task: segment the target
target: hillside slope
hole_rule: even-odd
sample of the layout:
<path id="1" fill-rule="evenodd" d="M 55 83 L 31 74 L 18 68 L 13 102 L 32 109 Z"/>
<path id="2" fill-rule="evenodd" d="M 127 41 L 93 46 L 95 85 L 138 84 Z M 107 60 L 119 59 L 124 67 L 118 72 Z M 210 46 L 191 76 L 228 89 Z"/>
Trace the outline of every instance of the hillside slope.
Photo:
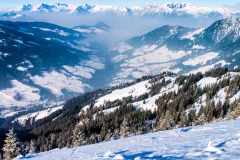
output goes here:
<path id="1" fill-rule="evenodd" d="M 170 71 L 182 74 L 191 73 L 204 72 L 215 67 L 225 66 L 229 66 L 232 68 L 239 65 L 240 39 L 240 22 L 238 18 L 234 17 L 226 19 L 220 20 L 214 23 L 210 26 L 206 28 L 195 29 L 178 26 L 163 26 L 141 36 L 135 37 L 119 44 L 118 46 L 112 49 L 109 53 L 112 57 L 112 61 L 115 65 L 117 69 L 115 77 L 113 79 L 112 85 L 124 82 L 141 77 L 145 75 L 156 74 L 165 71 Z"/>
<path id="2" fill-rule="evenodd" d="M 136 136 L 123 139 L 114 140 L 109 142 L 104 142 L 96 144 L 72 148 L 57 149 L 32 155 L 29 155 L 25 158 L 21 157 L 15 159 L 27 159 L 40 160 L 44 159 L 61 160 L 86 159 L 133 159 L 137 160 L 144 159 L 186 159 L 190 160 L 211 159 L 239 159 L 240 139 L 240 119 L 235 119 L 237 120 L 224 121 L 202 126 L 198 126 L 159 132 Z"/>
<path id="3" fill-rule="evenodd" d="M 13 109 L 17 110 L 22 108 L 35 106 L 42 107 L 54 105 L 55 103 L 59 104 L 65 100 L 90 90 L 96 86 L 93 80 L 92 80 L 96 73 L 96 72 L 105 68 L 104 60 L 96 54 L 96 47 L 90 46 L 86 39 L 88 35 L 81 32 L 52 24 L 41 22 L 16 22 L 0 21 L 0 74 L 0 99 L 3 99 L 0 103 L 0 109 L 6 110 Z M 5 113 L 1 111 L 3 118 Z M 96 30 L 99 26 L 95 26 Z"/>
<path id="4" fill-rule="evenodd" d="M 227 68 L 217 68 L 217 69 L 209 71 L 204 74 L 200 73 L 188 75 L 177 75 L 170 72 L 165 72 L 155 76 L 144 77 L 133 82 L 124 84 L 106 89 L 101 89 L 83 94 L 69 100 L 55 112 L 51 113 L 51 109 L 40 112 L 31 113 L 26 116 L 8 118 L 4 125 L 6 127 L 12 127 L 19 131 L 23 131 L 32 136 L 23 137 L 27 142 L 35 138 L 37 151 L 44 152 L 56 148 L 62 148 L 68 146 L 75 146 L 74 133 L 79 129 L 84 135 L 84 145 L 102 142 L 140 134 L 148 133 L 154 131 L 159 131 L 170 130 L 176 128 L 189 127 L 222 120 L 229 118 L 234 118 L 240 116 L 240 90 L 239 86 L 240 80 L 240 73 L 238 69 L 229 72 Z"/>

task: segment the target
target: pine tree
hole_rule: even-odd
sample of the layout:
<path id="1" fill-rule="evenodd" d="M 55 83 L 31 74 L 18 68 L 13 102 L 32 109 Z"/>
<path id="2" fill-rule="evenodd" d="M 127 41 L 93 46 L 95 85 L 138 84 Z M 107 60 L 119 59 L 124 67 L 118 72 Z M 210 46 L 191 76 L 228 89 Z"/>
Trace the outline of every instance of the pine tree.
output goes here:
<path id="1" fill-rule="evenodd" d="M 80 126 L 78 125 L 76 125 L 74 130 L 73 131 L 73 144 L 75 147 L 84 145 L 85 143 L 85 137 L 86 139 L 84 132 L 82 131 Z"/>
<path id="2" fill-rule="evenodd" d="M 107 141 L 111 140 L 112 136 L 112 133 L 110 129 L 109 129 L 107 134 L 105 138 L 105 141 Z"/>
<path id="3" fill-rule="evenodd" d="M 160 126 L 160 130 L 167 130 L 172 129 L 174 122 L 171 114 L 169 110 L 167 110 L 164 116 L 163 114 L 160 119 L 159 126 L 160 124 L 159 128 Z"/>
<path id="4" fill-rule="evenodd" d="M 124 117 L 124 119 L 122 123 L 121 124 L 120 129 L 120 133 L 119 133 L 121 137 L 125 138 L 126 137 L 130 134 L 129 133 L 130 130 L 128 121 L 126 117 Z"/>
<path id="5" fill-rule="evenodd" d="M 20 153 L 24 158 L 26 156 L 27 152 L 27 148 L 26 143 L 22 142 L 19 142 L 20 152 Z"/>
<path id="6" fill-rule="evenodd" d="M 228 113 L 227 117 L 229 118 L 227 119 L 234 119 L 240 116 L 240 104 L 236 104 L 238 105 L 235 107 L 234 106 L 234 110 Z"/>
<path id="7" fill-rule="evenodd" d="M 106 137 L 108 133 L 109 128 L 109 124 L 108 126 L 107 122 L 103 121 L 103 125 L 101 129 L 101 133 L 100 134 L 102 139 L 105 140 Z"/>
<path id="8" fill-rule="evenodd" d="M 186 127 L 188 124 L 188 120 L 185 112 L 183 112 L 180 117 L 180 119 L 179 126 L 182 127 Z"/>
<path id="9" fill-rule="evenodd" d="M 36 147 L 35 142 L 36 141 L 32 140 L 30 142 L 29 150 L 29 154 L 34 154 L 36 151 Z"/>
<path id="10" fill-rule="evenodd" d="M 198 117 L 200 117 L 203 113 L 204 115 L 204 106 L 202 104 L 201 106 L 198 113 Z"/>
<path id="11" fill-rule="evenodd" d="M 206 116 L 205 116 L 203 112 L 202 115 L 199 116 L 197 120 L 197 124 L 200 125 L 206 124 L 205 123 L 207 120 Z"/>
<path id="12" fill-rule="evenodd" d="M 9 133 L 6 134 L 7 138 L 6 136 L 4 147 L 3 145 L 3 153 L 4 157 L 6 160 L 10 160 L 18 156 L 19 154 L 20 156 L 20 149 L 18 140 L 15 133 L 14 132 L 12 128 L 11 130 L 10 128 Z"/>
<path id="13" fill-rule="evenodd" d="M 97 134 L 95 133 L 91 135 L 89 139 L 91 145 L 92 144 L 98 143 L 98 141 Z"/>
<path id="14" fill-rule="evenodd" d="M 73 145 L 71 145 L 71 141 L 68 140 L 66 146 L 68 148 L 69 148 Z"/>
<path id="15" fill-rule="evenodd" d="M 115 140 L 119 138 L 119 129 L 115 129 L 112 136 L 112 139 Z"/>
<path id="16" fill-rule="evenodd" d="M 216 119 L 221 118 L 223 117 L 223 113 L 222 104 L 220 100 L 219 100 L 215 108 L 214 109 L 214 115 Z"/>
<path id="17" fill-rule="evenodd" d="M 61 149 L 66 146 L 63 139 L 63 136 L 62 135 L 58 137 L 56 141 L 57 145 L 58 148 Z"/>
<path id="18" fill-rule="evenodd" d="M 143 104 L 146 104 L 145 98 L 143 101 Z"/>
<path id="19" fill-rule="evenodd" d="M 100 134 L 98 135 L 97 136 L 97 140 L 98 142 L 102 142 L 103 140 L 102 135 Z"/>
<path id="20" fill-rule="evenodd" d="M 196 110 L 195 109 L 191 109 L 188 114 L 188 119 L 189 123 L 192 123 L 189 125 L 194 125 L 196 118 Z"/>

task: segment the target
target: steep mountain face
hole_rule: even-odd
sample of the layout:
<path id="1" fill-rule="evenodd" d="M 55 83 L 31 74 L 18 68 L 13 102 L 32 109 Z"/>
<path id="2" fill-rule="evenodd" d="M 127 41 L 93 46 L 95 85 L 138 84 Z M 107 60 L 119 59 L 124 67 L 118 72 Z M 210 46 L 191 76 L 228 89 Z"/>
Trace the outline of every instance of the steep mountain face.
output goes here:
<path id="1" fill-rule="evenodd" d="M 123 82 L 131 79 L 138 78 L 144 75 L 155 74 L 164 71 L 169 70 L 180 73 L 195 73 L 199 71 L 205 71 L 214 67 L 227 65 L 231 67 L 237 67 L 239 58 L 240 48 L 240 40 L 239 36 L 240 30 L 240 22 L 238 18 L 230 18 L 222 20 L 216 22 L 207 28 L 193 29 L 182 27 L 163 26 L 144 35 L 136 37 L 121 43 L 116 47 L 111 50 L 109 54 L 112 56 L 112 60 L 116 65 L 116 69 L 120 71 L 116 74 L 112 84 Z"/>
<path id="2" fill-rule="evenodd" d="M 80 32 L 70 29 L 47 23 L 39 22 L 33 22 L 29 23 L 25 22 L 11 22 L 1 21 L 0 24 L 0 77 L 0 104 L 1 108 L 8 107 L 14 107 L 46 105 L 54 100 L 61 102 L 61 101 L 87 91 L 96 86 L 90 84 L 92 79 L 97 70 L 105 69 L 103 61 L 96 53 L 95 48 L 86 42 L 86 37 Z"/>

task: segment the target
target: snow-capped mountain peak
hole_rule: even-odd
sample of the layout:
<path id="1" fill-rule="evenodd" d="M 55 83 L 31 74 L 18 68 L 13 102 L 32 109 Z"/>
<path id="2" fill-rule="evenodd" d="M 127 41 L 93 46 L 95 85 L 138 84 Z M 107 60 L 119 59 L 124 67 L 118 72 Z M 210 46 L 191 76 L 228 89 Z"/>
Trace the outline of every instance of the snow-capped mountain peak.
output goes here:
<path id="1" fill-rule="evenodd" d="M 189 3 L 164 3 L 152 4 L 145 6 L 139 7 L 141 6 L 130 7 L 124 6 L 102 5 L 77 4 L 71 4 L 61 3 L 49 4 L 41 3 L 43 4 L 33 5 L 29 4 L 18 7 L 15 9 L 11 10 L 21 12 L 21 11 L 40 12 L 60 12 L 62 11 L 70 13 L 111 13 L 123 15 L 127 15 L 130 14 L 140 16 L 146 16 L 153 15 L 157 16 L 162 15 L 174 13 L 180 13 L 177 15 L 185 15 L 185 14 L 197 17 L 208 14 L 212 14 L 212 16 L 223 15 L 235 15 L 239 12 L 234 9 L 226 8 L 219 8 L 199 7 L 195 6 Z"/>
<path id="2" fill-rule="evenodd" d="M 35 12 L 57 12 L 66 11 L 70 11 L 71 7 L 71 5 L 69 5 L 61 3 L 49 4 L 42 3 L 34 6 L 33 5 L 30 11 Z"/>
<path id="3" fill-rule="evenodd" d="M 17 11 L 31 11 L 31 10 L 33 7 L 34 6 L 30 4 L 26 4 L 26 5 L 19 6 L 16 10 Z"/>
<path id="4" fill-rule="evenodd" d="M 193 5 L 190 3 L 168 3 L 165 5 L 172 9 L 180 9 L 188 7 L 192 7 Z"/>
<path id="5" fill-rule="evenodd" d="M 216 42 L 219 42 L 226 37 L 229 36 L 229 38 L 235 41 L 239 38 L 240 34 L 240 22 L 238 18 L 236 17 L 233 17 L 225 19 L 215 22 L 209 29 L 212 30 L 212 40 Z"/>
<path id="6" fill-rule="evenodd" d="M 83 5 L 78 5 L 80 4 L 76 5 L 71 5 L 73 6 L 70 12 L 73 13 L 88 13 L 89 11 L 90 9 L 91 11 L 92 6 L 87 4 Z"/>
<path id="7" fill-rule="evenodd" d="M 41 3 L 41 4 L 34 6 L 31 11 L 36 12 L 38 11 L 42 12 L 46 12 L 53 11 L 54 5 L 52 5 Z"/>

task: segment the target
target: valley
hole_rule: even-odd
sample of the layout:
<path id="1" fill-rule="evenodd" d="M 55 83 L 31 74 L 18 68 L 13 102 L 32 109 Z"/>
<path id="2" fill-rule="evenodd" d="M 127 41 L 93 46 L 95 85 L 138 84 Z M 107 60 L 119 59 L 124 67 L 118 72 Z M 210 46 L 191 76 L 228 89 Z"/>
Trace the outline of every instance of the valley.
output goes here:
<path id="1" fill-rule="evenodd" d="M 111 28 L 102 22 L 100 22 L 93 27 L 87 26 L 79 26 L 72 29 L 63 28 L 52 24 L 28 22 L 24 23 L 12 22 L 3 22 L 1 35 L 3 35 L 1 48 L 2 74 L 0 96 L 8 101 L 1 101 L 1 116 L 6 117 L 14 113 L 10 113 L 15 110 L 17 114 L 20 110 L 26 110 L 25 107 L 39 109 L 57 106 L 61 104 L 66 100 L 77 95 L 100 88 L 117 85 L 128 82 L 146 75 L 155 75 L 165 71 L 170 71 L 180 74 L 187 74 L 207 71 L 213 68 L 227 66 L 231 68 L 238 67 L 239 35 L 240 21 L 236 18 L 230 18 L 215 22 L 207 28 L 196 29 L 181 27 L 163 26 L 141 36 L 132 38 L 126 41 L 121 43 L 109 50 L 96 44 L 94 41 L 89 41 L 88 38 L 100 34 L 98 30 L 95 34 L 96 27 L 103 32 L 107 32 Z M 6 34 L 13 29 L 18 31 L 14 34 Z M 13 45 L 13 50 L 7 49 Z"/>
<path id="2" fill-rule="evenodd" d="M 240 112 L 240 30 L 239 9 L 231 6 L 215 7 L 204 7 L 187 3 L 178 3 L 149 4 L 140 6 L 119 6 L 96 4 L 45 3 L 14 6 L 0 10 L 0 149 L 0 156 L 8 160 L 17 159 L 216 159 L 236 159 L 240 156 L 237 152 L 239 141 L 238 127 Z"/>

